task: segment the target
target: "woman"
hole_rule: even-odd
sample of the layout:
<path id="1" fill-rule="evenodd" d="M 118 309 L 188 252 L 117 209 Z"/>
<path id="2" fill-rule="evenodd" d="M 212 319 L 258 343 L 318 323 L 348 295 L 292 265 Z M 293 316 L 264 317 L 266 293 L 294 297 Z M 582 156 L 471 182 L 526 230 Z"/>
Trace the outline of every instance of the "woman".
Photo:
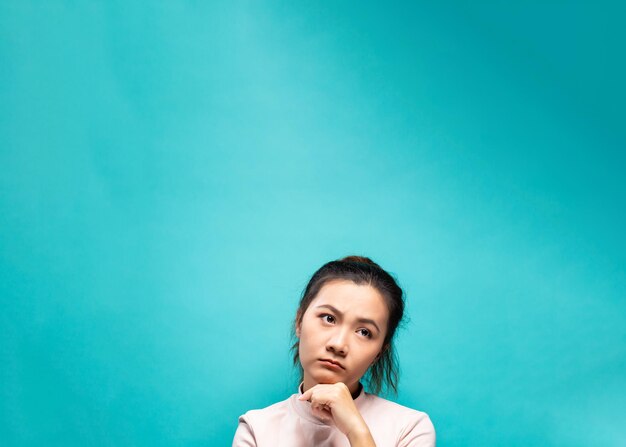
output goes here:
<path id="1" fill-rule="evenodd" d="M 435 431 L 428 415 L 376 396 L 383 386 L 397 392 L 397 364 L 393 344 L 394 334 L 403 316 L 404 308 L 403 292 L 394 279 L 378 265 L 368 258 L 355 256 L 348 257 L 325 264 L 312 276 L 302 296 L 294 324 L 297 341 L 294 345 L 294 363 L 301 365 L 302 379 L 298 392 L 286 400 L 260 410 L 251 410 L 239 418 L 239 424 L 232 447 L 248 447 L 349 446 L 353 447 L 388 446 L 435 446 Z M 372 394 L 365 392 L 360 382 L 363 378 Z"/>

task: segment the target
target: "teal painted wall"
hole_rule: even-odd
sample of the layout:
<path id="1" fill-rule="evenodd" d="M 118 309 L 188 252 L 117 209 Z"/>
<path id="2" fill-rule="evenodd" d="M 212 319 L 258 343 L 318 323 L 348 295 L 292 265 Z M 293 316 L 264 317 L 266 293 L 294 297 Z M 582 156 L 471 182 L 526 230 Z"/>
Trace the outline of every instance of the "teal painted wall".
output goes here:
<path id="1" fill-rule="evenodd" d="M 5 446 L 229 446 L 240 413 L 284 399 L 294 390 L 295 375 L 289 363 L 289 325 L 307 277 L 325 261 L 351 253 L 366 254 L 396 274 L 407 292 L 409 320 L 398 341 L 402 369 L 399 402 L 429 412 L 436 426 L 440 446 L 625 446 L 626 439 L 626 241 L 625 10 L 623 3 L 583 2 L 445 2 L 365 4 L 361 2 L 185 2 L 0 1 L 0 436 Z"/>

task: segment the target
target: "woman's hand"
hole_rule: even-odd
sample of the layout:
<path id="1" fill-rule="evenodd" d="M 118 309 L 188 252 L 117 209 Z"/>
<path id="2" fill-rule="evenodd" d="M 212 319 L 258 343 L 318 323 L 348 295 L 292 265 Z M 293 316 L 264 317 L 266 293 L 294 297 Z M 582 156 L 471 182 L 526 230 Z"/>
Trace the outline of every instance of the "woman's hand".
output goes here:
<path id="1" fill-rule="evenodd" d="M 348 387 L 342 382 L 332 384 L 319 384 L 312 387 L 300 396 L 298 400 L 307 400 L 311 402 L 312 413 L 321 419 L 327 422 L 332 421 L 337 428 L 348 437 L 351 446 L 356 447 L 375 446 L 374 442 L 368 427 L 357 409 Z"/>

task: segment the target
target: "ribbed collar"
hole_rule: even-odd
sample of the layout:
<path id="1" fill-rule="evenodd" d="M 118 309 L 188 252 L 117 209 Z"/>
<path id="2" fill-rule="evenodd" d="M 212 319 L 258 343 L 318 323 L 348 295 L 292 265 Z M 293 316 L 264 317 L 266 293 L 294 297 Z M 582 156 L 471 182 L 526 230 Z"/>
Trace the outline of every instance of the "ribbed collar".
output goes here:
<path id="1" fill-rule="evenodd" d="M 298 386 L 298 393 L 291 396 L 290 400 L 294 409 L 298 415 L 307 420 L 318 425 L 331 425 L 324 422 L 313 414 L 311 410 L 311 403 L 307 401 L 301 401 L 297 398 L 302 395 L 303 382 Z M 354 402 L 358 410 L 361 411 L 365 405 L 367 400 L 367 394 L 362 385 L 359 394 L 354 400 Z"/>

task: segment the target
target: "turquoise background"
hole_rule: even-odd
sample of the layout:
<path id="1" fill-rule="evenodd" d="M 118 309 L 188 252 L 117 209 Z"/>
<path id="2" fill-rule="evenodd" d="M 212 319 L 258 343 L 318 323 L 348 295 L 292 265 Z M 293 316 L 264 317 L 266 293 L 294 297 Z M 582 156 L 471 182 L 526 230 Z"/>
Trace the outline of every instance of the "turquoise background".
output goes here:
<path id="1" fill-rule="evenodd" d="M 349 254 L 366 254 L 396 274 L 407 293 L 409 321 L 398 340 L 402 371 L 398 402 L 428 412 L 436 425 L 440 446 L 626 446 L 626 242 L 625 9 L 623 2 L 379 2 L 242 2 L 0 1 L 0 438 L 4 446 L 229 446 L 240 414 L 284 399 L 295 390 L 295 373 L 289 362 L 290 324 L 307 278 L 324 262 Z"/>

